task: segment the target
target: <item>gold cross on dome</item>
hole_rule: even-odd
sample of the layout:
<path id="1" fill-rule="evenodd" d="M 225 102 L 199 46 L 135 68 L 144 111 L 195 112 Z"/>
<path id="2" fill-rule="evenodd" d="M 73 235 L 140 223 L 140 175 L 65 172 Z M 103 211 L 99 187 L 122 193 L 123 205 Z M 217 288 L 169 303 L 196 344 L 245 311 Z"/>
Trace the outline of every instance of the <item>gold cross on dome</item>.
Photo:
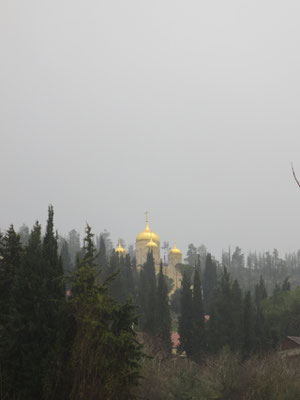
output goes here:
<path id="1" fill-rule="evenodd" d="M 146 218 L 146 223 L 148 223 L 148 218 L 149 212 L 147 211 L 145 212 Z"/>

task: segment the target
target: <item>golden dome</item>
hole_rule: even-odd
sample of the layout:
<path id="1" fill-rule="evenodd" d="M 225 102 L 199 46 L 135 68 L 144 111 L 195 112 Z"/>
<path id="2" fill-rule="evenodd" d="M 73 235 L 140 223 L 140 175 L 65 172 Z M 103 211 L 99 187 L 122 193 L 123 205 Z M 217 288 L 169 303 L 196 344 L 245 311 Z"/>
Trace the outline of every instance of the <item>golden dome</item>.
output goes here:
<path id="1" fill-rule="evenodd" d="M 152 236 L 149 242 L 148 242 L 146 246 L 149 247 L 157 247 L 157 244 L 152 240 Z"/>
<path id="2" fill-rule="evenodd" d="M 115 252 L 123 254 L 125 254 L 125 249 L 121 246 L 120 241 L 119 239 L 118 247 L 115 249 Z"/>
<path id="3" fill-rule="evenodd" d="M 174 246 L 170 251 L 171 254 L 182 254 L 180 250 L 176 247 L 176 242 L 174 242 Z"/>
<path id="4" fill-rule="evenodd" d="M 136 241 L 140 241 L 145 240 L 150 241 L 152 238 L 155 242 L 159 242 L 159 238 L 158 235 L 151 231 L 148 224 L 148 212 L 146 212 L 146 226 L 144 231 L 139 233 L 136 238 Z"/>

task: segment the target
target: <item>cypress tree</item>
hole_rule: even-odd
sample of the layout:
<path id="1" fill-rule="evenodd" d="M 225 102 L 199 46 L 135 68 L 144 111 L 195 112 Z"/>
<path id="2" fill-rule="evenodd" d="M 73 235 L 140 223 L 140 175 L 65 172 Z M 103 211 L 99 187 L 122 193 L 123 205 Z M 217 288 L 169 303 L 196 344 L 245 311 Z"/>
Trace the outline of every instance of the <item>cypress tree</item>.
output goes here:
<path id="1" fill-rule="evenodd" d="M 206 258 L 206 262 L 204 272 L 203 292 L 204 302 L 204 310 L 206 314 L 208 314 L 210 309 L 210 305 L 212 301 L 215 288 L 216 288 L 217 283 L 217 279 L 216 266 L 212 259 L 211 255 L 212 254 L 208 253 Z"/>
<path id="2" fill-rule="evenodd" d="M 106 278 L 108 275 L 108 262 L 107 258 L 105 241 L 103 236 L 101 233 L 100 238 L 99 251 L 96 257 L 96 261 L 97 269 L 102 272 L 102 273 Z"/>
<path id="3" fill-rule="evenodd" d="M 210 318 L 208 326 L 208 333 L 210 344 L 210 349 L 212 352 L 216 352 L 220 350 L 223 346 L 228 345 L 233 346 L 234 340 L 234 333 L 232 332 L 233 324 L 232 308 L 231 293 L 231 287 L 229 275 L 225 266 L 224 270 L 217 288 L 213 302 L 212 302 Z"/>
<path id="4" fill-rule="evenodd" d="M 171 334 L 171 319 L 169 302 L 167 285 L 165 279 L 163 271 L 162 261 L 160 264 L 160 269 L 158 277 L 157 294 L 157 315 L 156 319 L 157 329 L 157 336 L 161 341 L 163 345 L 164 349 L 167 353 L 171 353 L 172 345 L 170 336 Z"/>
<path id="5" fill-rule="evenodd" d="M 134 280 L 133 273 L 133 271 L 130 256 L 129 254 L 126 254 L 125 259 L 123 256 L 122 260 L 122 264 L 121 271 L 123 276 L 125 291 L 125 297 L 127 301 L 130 296 L 131 296 L 135 299 L 136 297 Z"/>
<path id="6" fill-rule="evenodd" d="M 45 329 L 43 340 L 43 342 L 48 350 L 44 356 L 43 368 L 46 377 L 45 379 L 45 387 L 47 383 L 48 376 L 52 374 L 53 367 L 55 362 L 55 346 L 59 329 L 59 323 L 61 310 L 65 302 L 65 289 L 63 272 L 62 261 L 58 256 L 57 235 L 54 234 L 54 212 L 53 207 L 51 204 L 48 209 L 48 218 L 46 228 L 46 232 L 43 240 L 42 251 L 44 282 L 44 294 L 47 299 L 44 304 L 44 310 L 43 322 Z"/>
<path id="7" fill-rule="evenodd" d="M 201 361 L 206 350 L 206 340 L 205 329 L 204 312 L 201 283 L 200 278 L 199 271 L 197 268 L 194 275 L 193 295 L 192 314 L 193 325 L 192 342 L 192 358 L 197 362 Z"/>
<path id="8" fill-rule="evenodd" d="M 181 302 L 181 314 L 179 318 L 178 332 L 179 332 L 180 340 L 179 351 L 185 351 L 188 358 L 192 357 L 193 351 L 193 300 L 192 295 L 191 284 L 190 279 L 186 271 L 184 273 L 182 281 Z"/>
<path id="9" fill-rule="evenodd" d="M 251 295 L 250 291 L 248 291 L 245 296 L 244 300 L 243 319 L 243 329 L 244 333 L 243 344 L 243 355 L 245 358 L 249 356 L 253 350 L 254 348 L 255 341 L 254 334 L 254 316 Z"/>
<path id="10" fill-rule="evenodd" d="M 153 254 L 150 250 L 147 255 L 147 259 L 140 272 L 139 302 L 141 308 L 142 314 L 141 321 L 141 328 L 146 332 L 151 334 L 155 334 L 157 326 L 156 325 L 156 279 L 154 261 Z"/>
<path id="11" fill-rule="evenodd" d="M 232 351 L 238 351 L 242 348 L 243 340 L 243 320 L 242 322 L 243 314 L 243 299 L 241 290 L 238 281 L 234 280 L 231 291 L 231 300 L 232 322 L 233 326 L 232 327 L 231 343 L 230 344 Z"/>
<path id="12" fill-rule="evenodd" d="M 126 400 L 132 398 L 131 393 L 132 387 L 138 384 L 139 376 L 139 363 L 142 357 L 141 346 L 137 341 L 134 326 L 137 322 L 134 308 L 130 302 L 120 305 L 109 293 L 109 279 L 102 285 L 96 278 L 97 273 L 95 268 L 94 249 L 91 231 L 87 228 L 85 242 L 85 257 L 77 264 L 72 283 L 72 291 L 67 307 L 67 316 L 64 320 L 68 322 L 61 337 L 60 350 L 67 349 L 67 351 L 61 352 L 59 362 L 63 369 L 62 373 L 54 379 L 50 399 L 63 400 L 67 398 L 71 400 L 90 399 L 97 399 L 101 400 L 112 399 Z M 64 377 L 68 378 L 66 383 Z"/>
<path id="13" fill-rule="evenodd" d="M 1 382 L 1 394 L 5 398 L 13 398 L 19 395 L 19 387 L 17 379 L 21 368 L 20 356 L 17 351 L 20 350 L 18 342 L 18 333 L 15 329 L 16 322 L 15 313 L 16 300 L 14 290 L 16 278 L 21 268 L 21 264 L 23 257 L 23 250 L 21 244 L 19 235 L 15 231 L 12 224 L 6 234 L 1 239 L 0 279 L 0 360 Z M 22 299 L 17 300 L 22 301 Z"/>

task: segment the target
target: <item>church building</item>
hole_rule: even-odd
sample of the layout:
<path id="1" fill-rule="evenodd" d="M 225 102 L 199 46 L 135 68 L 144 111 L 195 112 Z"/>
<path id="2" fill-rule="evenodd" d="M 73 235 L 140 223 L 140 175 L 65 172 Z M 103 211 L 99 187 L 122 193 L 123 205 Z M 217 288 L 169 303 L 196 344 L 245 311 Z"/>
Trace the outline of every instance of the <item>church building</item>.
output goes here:
<path id="1" fill-rule="evenodd" d="M 159 272 L 161 256 L 160 258 L 160 240 L 157 234 L 150 230 L 148 220 L 148 214 L 146 211 L 146 226 L 144 230 L 137 235 L 136 240 L 136 262 L 137 268 L 141 268 L 141 267 L 146 261 L 148 252 L 153 251 L 154 260 L 156 273 Z M 176 247 L 176 243 L 174 243 L 174 247 L 170 250 L 168 257 L 168 266 L 163 267 L 164 274 L 173 280 L 173 289 L 171 293 L 181 286 L 181 279 L 182 279 L 180 271 L 177 270 L 176 265 L 182 263 L 182 254 L 180 250 Z"/>

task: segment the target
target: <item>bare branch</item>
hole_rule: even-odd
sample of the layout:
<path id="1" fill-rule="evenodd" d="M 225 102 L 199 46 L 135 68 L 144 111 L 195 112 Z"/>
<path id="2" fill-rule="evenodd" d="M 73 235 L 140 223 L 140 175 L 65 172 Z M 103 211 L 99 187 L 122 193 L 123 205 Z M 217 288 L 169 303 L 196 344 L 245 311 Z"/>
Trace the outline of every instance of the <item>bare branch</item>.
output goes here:
<path id="1" fill-rule="evenodd" d="M 293 163 L 291 163 L 292 172 L 295 180 L 298 186 L 300 187 L 300 183 L 297 178 L 294 170 Z"/>

